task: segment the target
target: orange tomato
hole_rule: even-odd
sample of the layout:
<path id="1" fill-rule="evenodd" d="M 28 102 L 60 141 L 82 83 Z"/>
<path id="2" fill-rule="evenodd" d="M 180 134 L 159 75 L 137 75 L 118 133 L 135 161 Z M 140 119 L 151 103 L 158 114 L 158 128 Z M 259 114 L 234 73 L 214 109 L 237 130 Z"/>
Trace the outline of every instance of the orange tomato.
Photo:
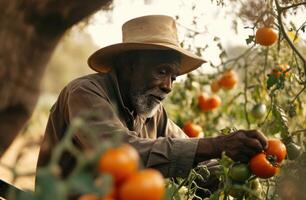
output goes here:
<path id="1" fill-rule="evenodd" d="M 134 174 L 127 180 L 125 181 L 119 189 L 119 194 L 120 200 L 160 200 L 164 199 L 165 189 L 165 184 L 164 179 L 162 175 L 159 171 L 152 169 L 145 169 Z"/>
<path id="2" fill-rule="evenodd" d="M 268 142 L 268 147 L 265 151 L 267 155 L 270 155 L 275 157 L 277 162 L 280 163 L 284 160 L 287 154 L 286 147 L 279 139 L 269 139 Z"/>
<path id="3" fill-rule="evenodd" d="M 249 163 L 250 169 L 252 172 L 252 173 L 261 178 L 269 178 L 273 176 L 278 172 L 279 168 L 275 166 L 273 166 L 267 158 L 265 153 L 261 152 L 263 153 L 259 153 L 252 157 Z"/>
<path id="4" fill-rule="evenodd" d="M 115 200 L 113 197 L 107 196 L 99 198 L 99 196 L 94 194 L 85 194 L 81 196 L 77 199 L 80 200 Z"/>
<path id="5" fill-rule="evenodd" d="M 186 122 L 183 128 L 183 131 L 190 137 L 199 137 L 203 131 L 201 126 L 198 125 L 193 123 L 194 122 Z"/>
<path id="6" fill-rule="evenodd" d="M 276 78 L 279 78 L 284 72 L 286 77 L 287 75 L 288 77 L 289 73 L 288 70 L 286 73 L 285 71 L 290 67 L 286 64 L 281 64 L 277 66 L 272 69 L 271 74 L 273 76 Z"/>
<path id="7" fill-rule="evenodd" d="M 81 196 L 77 199 L 80 200 L 99 200 L 99 197 L 97 195 L 93 194 L 85 194 Z"/>
<path id="8" fill-rule="evenodd" d="M 269 46 L 273 44 L 277 41 L 278 37 L 278 33 L 273 29 L 269 27 L 260 27 L 256 32 L 255 39 L 256 43 L 257 43 L 264 46 Z"/>
<path id="9" fill-rule="evenodd" d="M 218 82 L 221 87 L 225 89 L 230 89 L 234 88 L 238 81 L 238 79 L 237 75 L 234 71 L 230 70 L 230 71 L 225 72 L 222 76 Z"/>
<path id="10" fill-rule="evenodd" d="M 218 92 L 220 88 L 219 81 L 215 80 L 210 84 L 211 90 L 211 91 L 215 93 Z"/>
<path id="11" fill-rule="evenodd" d="M 139 164 L 139 157 L 138 153 L 131 145 L 127 144 L 124 144 L 116 148 L 111 148 L 109 149 L 103 154 L 101 156 L 98 163 L 98 171 L 101 173 L 110 173 L 114 178 L 116 183 L 119 184 L 122 182 L 138 170 Z"/>
<path id="12" fill-rule="evenodd" d="M 198 105 L 201 110 L 203 110 L 203 109 L 205 106 L 206 102 L 209 97 L 206 93 L 203 93 L 199 95 L 198 98 Z"/>
<path id="13" fill-rule="evenodd" d="M 219 96 L 213 95 L 215 96 L 210 97 L 207 101 L 203 110 L 204 111 L 211 111 L 217 108 L 221 105 L 221 100 Z"/>

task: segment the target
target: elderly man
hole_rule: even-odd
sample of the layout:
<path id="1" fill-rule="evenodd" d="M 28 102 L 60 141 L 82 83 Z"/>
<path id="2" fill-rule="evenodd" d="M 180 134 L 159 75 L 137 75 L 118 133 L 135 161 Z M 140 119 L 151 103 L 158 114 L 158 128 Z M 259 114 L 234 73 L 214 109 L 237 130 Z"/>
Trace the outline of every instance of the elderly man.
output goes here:
<path id="1" fill-rule="evenodd" d="M 96 127 L 102 126 L 107 121 L 124 130 L 124 139 L 138 150 L 145 167 L 157 168 L 166 177 L 185 177 L 191 169 L 201 162 L 220 157 L 223 151 L 234 160 L 246 160 L 257 152 L 262 151 L 267 145 L 266 138 L 261 133 L 254 130 L 239 130 L 228 135 L 211 138 L 192 139 L 187 137 L 181 129 L 172 121 L 167 116 L 166 112 L 161 103 L 171 91 L 173 82 L 177 76 L 187 73 L 201 66 L 205 61 L 180 47 L 177 37 L 175 22 L 170 16 L 152 15 L 133 19 L 125 23 L 122 28 L 123 34 L 123 42 L 102 48 L 91 55 L 88 61 L 90 67 L 99 73 L 85 76 L 77 79 L 68 84 L 63 90 L 51 111 L 40 153 L 38 167 L 46 164 L 50 158 L 51 150 L 63 137 L 71 121 L 85 111 L 94 111 L 103 114 L 90 120 L 90 124 Z M 61 162 L 63 176 L 67 175 L 74 164 L 71 155 L 66 155 Z M 83 148 L 86 144 L 77 133 L 73 138 L 76 145 Z"/>

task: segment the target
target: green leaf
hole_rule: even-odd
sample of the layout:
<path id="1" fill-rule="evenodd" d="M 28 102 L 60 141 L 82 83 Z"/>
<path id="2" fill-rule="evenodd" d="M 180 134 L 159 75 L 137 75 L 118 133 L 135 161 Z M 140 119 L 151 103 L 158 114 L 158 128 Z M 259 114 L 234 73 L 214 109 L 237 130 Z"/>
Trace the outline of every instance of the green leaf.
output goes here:
<path id="1" fill-rule="evenodd" d="M 249 35 L 249 36 L 246 40 L 247 45 L 253 42 L 254 40 L 254 35 Z"/>
<path id="2" fill-rule="evenodd" d="M 272 109 L 272 113 L 275 119 L 275 126 L 279 125 L 280 131 L 283 137 L 284 137 L 288 136 L 289 132 L 288 123 L 288 118 L 284 110 L 280 106 L 276 105 L 274 105 Z"/>
<path id="3" fill-rule="evenodd" d="M 269 88 L 273 87 L 273 85 L 277 84 L 278 80 L 278 79 L 273 76 L 269 75 L 268 74 L 267 85 L 267 89 L 271 89 Z"/>

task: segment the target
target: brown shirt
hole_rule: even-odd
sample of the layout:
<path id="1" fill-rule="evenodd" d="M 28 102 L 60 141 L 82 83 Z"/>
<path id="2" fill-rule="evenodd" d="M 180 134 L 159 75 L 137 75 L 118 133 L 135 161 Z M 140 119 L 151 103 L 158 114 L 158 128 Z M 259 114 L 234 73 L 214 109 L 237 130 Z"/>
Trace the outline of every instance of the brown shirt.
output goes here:
<path id="1" fill-rule="evenodd" d="M 85 76 L 77 79 L 68 84 L 61 92 L 56 103 L 52 106 L 47 126 L 39 157 L 38 166 L 43 166 L 49 161 L 52 149 L 62 139 L 71 120 L 84 111 L 93 110 L 99 113 L 103 113 L 101 116 L 93 118 L 90 123 L 97 127 L 109 122 L 113 125 L 124 130 L 124 138 L 137 149 L 140 154 L 144 166 L 155 168 L 162 172 L 165 177 L 174 177 L 178 176 L 183 177 L 187 176 L 193 165 L 198 139 L 187 138 L 183 131 L 172 121 L 168 117 L 162 105 L 160 105 L 156 114 L 151 118 L 146 119 L 139 116 L 134 116 L 124 104 L 120 92 L 116 76 L 114 72 L 104 74 L 98 73 Z M 68 173 L 74 164 L 75 160 L 73 160 L 69 154 L 61 160 L 61 164 L 64 169 L 64 173 Z M 80 146 L 86 146 L 86 143 L 76 133 L 73 140 Z"/>

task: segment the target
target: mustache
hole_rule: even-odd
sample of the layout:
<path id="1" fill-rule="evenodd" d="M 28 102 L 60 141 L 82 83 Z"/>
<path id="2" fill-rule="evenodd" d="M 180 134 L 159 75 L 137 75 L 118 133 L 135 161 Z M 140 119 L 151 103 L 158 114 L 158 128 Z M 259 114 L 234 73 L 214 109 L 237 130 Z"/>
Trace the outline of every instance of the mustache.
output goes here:
<path id="1" fill-rule="evenodd" d="M 166 98 L 168 94 L 165 92 L 164 92 L 157 88 L 151 88 L 153 89 L 148 89 L 143 92 L 142 94 L 146 96 L 153 96 L 161 101 L 165 99 Z"/>

